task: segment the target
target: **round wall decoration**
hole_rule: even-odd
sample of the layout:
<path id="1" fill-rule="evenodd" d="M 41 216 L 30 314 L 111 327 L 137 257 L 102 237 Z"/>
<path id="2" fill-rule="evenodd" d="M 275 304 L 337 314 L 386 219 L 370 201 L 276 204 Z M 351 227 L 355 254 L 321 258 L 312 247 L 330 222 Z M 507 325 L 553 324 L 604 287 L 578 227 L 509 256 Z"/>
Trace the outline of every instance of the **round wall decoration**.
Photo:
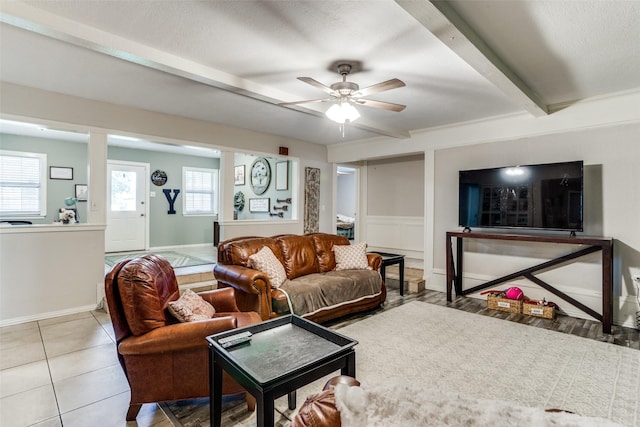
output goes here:
<path id="1" fill-rule="evenodd" d="M 269 186 L 271 178 L 271 171 L 269 163 L 264 157 L 257 158 L 252 164 L 250 171 L 250 185 L 254 193 L 258 195 L 265 193 Z"/>
<path id="2" fill-rule="evenodd" d="M 159 186 L 163 186 L 167 181 L 167 173 L 162 170 L 155 170 L 151 175 L 151 180 L 154 185 Z"/>

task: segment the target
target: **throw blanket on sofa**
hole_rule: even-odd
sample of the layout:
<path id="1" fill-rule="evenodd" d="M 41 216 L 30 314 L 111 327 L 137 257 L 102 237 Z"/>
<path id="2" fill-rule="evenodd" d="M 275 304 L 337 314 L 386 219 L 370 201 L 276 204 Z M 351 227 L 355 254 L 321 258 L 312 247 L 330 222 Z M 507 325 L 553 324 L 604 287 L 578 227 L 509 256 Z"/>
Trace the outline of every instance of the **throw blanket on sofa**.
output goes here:
<path id="1" fill-rule="evenodd" d="M 302 276 L 292 280 L 286 280 L 279 288 L 287 295 L 294 314 L 301 316 L 310 315 L 320 311 L 333 308 L 337 306 L 380 295 L 382 285 L 379 272 L 371 270 L 345 270 L 343 271 L 331 271 L 323 273 L 316 273 Z"/>

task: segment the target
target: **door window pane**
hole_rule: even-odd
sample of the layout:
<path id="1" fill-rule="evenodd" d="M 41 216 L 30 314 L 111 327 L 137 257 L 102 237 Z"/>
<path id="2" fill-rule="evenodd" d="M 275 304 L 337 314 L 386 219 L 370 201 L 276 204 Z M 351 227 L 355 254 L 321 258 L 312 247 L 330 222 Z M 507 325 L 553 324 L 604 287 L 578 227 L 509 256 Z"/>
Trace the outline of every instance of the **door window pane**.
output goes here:
<path id="1" fill-rule="evenodd" d="M 113 170 L 111 176 L 111 183 L 110 206 L 111 211 L 118 212 L 127 212 L 136 211 L 136 173 L 129 171 L 119 171 Z"/>

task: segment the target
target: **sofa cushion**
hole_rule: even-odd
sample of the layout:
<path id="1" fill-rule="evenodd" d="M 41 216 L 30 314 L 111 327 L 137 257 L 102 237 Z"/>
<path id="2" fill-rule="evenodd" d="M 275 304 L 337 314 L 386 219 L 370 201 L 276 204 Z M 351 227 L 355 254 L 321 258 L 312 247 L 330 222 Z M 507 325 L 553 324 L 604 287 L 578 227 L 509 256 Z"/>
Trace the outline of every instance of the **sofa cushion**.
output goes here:
<path id="1" fill-rule="evenodd" d="M 312 274 L 285 281 L 279 289 L 285 291 L 289 296 L 293 308 L 294 314 L 302 316 L 313 314 L 319 311 L 331 309 L 341 305 L 362 299 L 379 295 L 382 290 L 382 282 L 380 274 L 376 271 L 370 270 L 346 270 Z"/>
<path id="2" fill-rule="evenodd" d="M 224 251 L 224 256 L 222 256 L 226 264 L 239 265 L 245 267 L 250 267 L 249 262 L 249 257 L 261 250 L 265 246 L 269 247 L 275 256 L 282 262 L 283 260 L 280 248 L 275 239 L 267 237 L 257 237 L 259 238 L 236 239 L 226 242 L 222 245 L 219 245 L 218 251 Z M 220 260 L 221 255 L 217 256 Z"/>
<path id="3" fill-rule="evenodd" d="M 319 272 L 313 240 L 311 236 L 286 235 L 284 236 L 278 236 L 276 239 L 281 250 L 284 262 L 283 263 L 288 279 L 293 279 L 305 275 Z"/>
<path id="4" fill-rule="evenodd" d="M 287 278 L 285 270 L 282 264 L 274 254 L 269 247 L 265 246 L 259 251 L 249 257 L 249 261 L 250 267 L 263 272 L 269 277 L 270 283 L 273 288 L 278 288 Z"/>
<path id="5" fill-rule="evenodd" d="M 179 299 L 168 303 L 168 310 L 179 322 L 189 322 L 208 319 L 212 318 L 215 313 L 214 307 L 203 299 L 203 298 L 188 288 L 180 297 Z"/>
<path id="6" fill-rule="evenodd" d="M 323 272 L 334 270 L 336 267 L 335 255 L 332 248 L 336 245 L 350 245 L 349 241 L 346 237 L 337 235 L 322 233 L 315 233 L 310 235 L 314 243 L 320 273 Z"/>
<path id="7" fill-rule="evenodd" d="M 366 253 L 366 249 L 367 245 L 365 241 L 354 245 L 339 245 L 332 247 L 335 254 L 336 264 L 336 270 L 366 269 L 370 269 Z"/>

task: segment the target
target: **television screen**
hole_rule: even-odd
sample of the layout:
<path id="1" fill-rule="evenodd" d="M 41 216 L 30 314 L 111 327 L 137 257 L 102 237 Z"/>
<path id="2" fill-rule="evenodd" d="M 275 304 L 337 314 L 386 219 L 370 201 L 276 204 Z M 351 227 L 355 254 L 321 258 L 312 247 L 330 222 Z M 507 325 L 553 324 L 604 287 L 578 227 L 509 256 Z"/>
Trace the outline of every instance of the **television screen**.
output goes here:
<path id="1" fill-rule="evenodd" d="M 465 227 L 477 227 L 521 228 L 583 231 L 583 161 L 569 162 L 459 171 L 459 225 Z"/>

